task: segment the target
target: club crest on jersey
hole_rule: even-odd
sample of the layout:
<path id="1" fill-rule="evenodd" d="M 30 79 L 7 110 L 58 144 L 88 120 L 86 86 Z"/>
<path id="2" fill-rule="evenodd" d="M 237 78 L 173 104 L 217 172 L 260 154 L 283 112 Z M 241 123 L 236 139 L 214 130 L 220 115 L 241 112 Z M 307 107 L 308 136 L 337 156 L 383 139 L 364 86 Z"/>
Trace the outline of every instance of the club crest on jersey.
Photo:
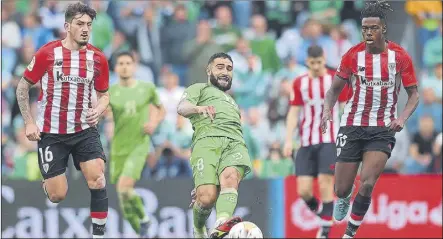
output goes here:
<path id="1" fill-rule="evenodd" d="M 49 165 L 46 163 L 42 165 L 44 172 L 47 173 L 49 169 Z"/>
<path id="2" fill-rule="evenodd" d="M 88 72 L 89 71 L 93 71 L 93 69 L 94 61 L 92 60 L 87 60 L 86 64 Z"/>
<path id="3" fill-rule="evenodd" d="M 27 67 L 28 70 L 31 71 L 32 71 L 35 64 L 35 56 L 34 56 L 31 61 Z"/>

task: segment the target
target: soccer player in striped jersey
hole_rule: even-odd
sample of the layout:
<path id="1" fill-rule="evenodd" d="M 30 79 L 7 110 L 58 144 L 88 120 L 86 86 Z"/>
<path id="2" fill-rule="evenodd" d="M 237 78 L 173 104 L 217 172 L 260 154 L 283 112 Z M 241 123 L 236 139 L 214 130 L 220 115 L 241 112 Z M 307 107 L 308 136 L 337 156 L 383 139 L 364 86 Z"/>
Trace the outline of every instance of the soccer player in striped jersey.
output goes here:
<path id="1" fill-rule="evenodd" d="M 387 39 L 386 9 L 392 11 L 389 4 L 384 1 L 379 1 L 367 4 L 362 11 L 362 33 L 364 41 L 351 48 L 342 58 L 333 83 L 327 93 L 322 122 L 322 128 L 325 133 L 332 118 L 331 111 L 342 88 L 347 83 L 353 87 L 353 98 L 348 101 L 343 113 L 336 145 L 337 149 L 337 161 L 335 167 L 335 192 L 338 199 L 334 207 L 333 217 L 339 221 L 345 218 L 348 212 L 354 188 L 354 181 L 361 162 L 360 185 L 358 192 L 353 202 L 351 213 L 344 238 L 353 238 L 362 222 L 365 215 L 370 205 L 372 192 L 377 181 L 382 172 L 395 144 L 395 133 L 402 130 L 405 123 L 417 107 L 419 99 L 416 76 L 411 58 L 401 46 Z M 397 104 L 399 91 L 402 84 L 409 96 L 404 110 L 397 117 Z"/>
<path id="2" fill-rule="evenodd" d="M 96 11 L 88 6 L 79 2 L 68 6 L 66 10 L 64 27 L 67 33 L 66 38 L 50 42 L 39 49 L 25 71 L 16 91 L 18 104 L 25 123 L 25 129 L 27 138 L 32 141 L 38 141 L 38 155 L 40 170 L 44 179 L 42 186 L 49 200 L 55 203 L 62 201 L 66 196 L 68 186 L 65 174 L 69 156 L 72 155 L 75 167 L 83 173 L 90 191 L 90 215 L 92 219 L 92 230 L 93 238 L 104 238 L 108 207 L 108 200 L 104 172 L 106 159 L 101 143 L 99 133 L 96 127 L 100 116 L 105 110 L 109 103 L 108 85 L 109 81 L 109 70 L 106 57 L 100 50 L 88 43 L 92 28 L 92 22 L 96 15 Z M 32 118 L 29 105 L 29 88 L 37 82 L 41 83 L 42 88 L 39 99 L 39 111 L 37 119 Z M 97 104 L 93 107 L 91 97 L 94 88 L 97 95 Z"/>
<path id="3" fill-rule="evenodd" d="M 320 217 L 320 229 L 317 234 L 317 238 L 327 238 L 332 225 L 333 195 L 333 171 L 331 167 L 335 162 L 335 138 L 337 134 L 339 126 L 339 109 L 338 105 L 333 108 L 333 121 L 328 123 L 330 126 L 326 134 L 322 134 L 320 125 L 325 95 L 333 80 L 334 72 L 327 69 L 325 63 L 325 58 L 322 47 L 317 46 L 312 46 L 308 48 L 308 55 L 306 63 L 309 69 L 308 73 L 298 77 L 294 80 L 292 89 L 290 102 L 291 106 L 287 116 L 286 127 L 286 137 L 284 149 L 284 156 L 291 157 L 293 150 L 293 131 L 299 124 L 300 148 L 297 152 L 295 160 L 297 180 L 297 193 L 305 202 L 309 209 Z M 313 194 L 313 182 L 314 176 L 318 178 L 321 202 Z M 347 98 L 347 91 L 343 90 L 339 102 L 345 102 Z"/>

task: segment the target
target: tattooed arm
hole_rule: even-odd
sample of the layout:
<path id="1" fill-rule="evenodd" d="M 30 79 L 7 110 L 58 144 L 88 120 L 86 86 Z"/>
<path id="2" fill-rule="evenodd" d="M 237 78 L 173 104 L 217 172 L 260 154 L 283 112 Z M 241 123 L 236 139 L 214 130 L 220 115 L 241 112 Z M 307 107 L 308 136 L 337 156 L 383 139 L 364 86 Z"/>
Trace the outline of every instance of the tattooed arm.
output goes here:
<path id="1" fill-rule="evenodd" d="M 16 96 L 21 113 L 25 124 L 35 123 L 35 122 L 31 114 L 30 108 L 29 95 L 29 91 L 32 86 L 25 78 L 21 78 L 21 79 L 18 84 L 16 91 Z"/>
<path id="2" fill-rule="evenodd" d="M 16 92 L 16 96 L 20 110 L 22 116 L 25 123 L 25 126 L 26 136 L 30 141 L 40 140 L 40 132 L 32 116 L 30 108 L 29 95 L 29 91 L 32 85 L 29 81 L 22 77 L 18 84 Z"/>

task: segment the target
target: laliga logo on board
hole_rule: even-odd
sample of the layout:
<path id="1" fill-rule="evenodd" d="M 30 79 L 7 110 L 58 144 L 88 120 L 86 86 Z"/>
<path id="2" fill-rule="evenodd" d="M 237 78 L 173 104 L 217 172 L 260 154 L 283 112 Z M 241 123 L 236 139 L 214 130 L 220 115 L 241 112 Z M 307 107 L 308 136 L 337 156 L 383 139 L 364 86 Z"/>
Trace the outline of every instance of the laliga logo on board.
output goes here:
<path id="1" fill-rule="evenodd" d="M 429 205 L 427 201 L 420 201 L 416 200 L 412 201 L 400 200 L 393 200 L 389 201 L 389 196 L 385 194 L 381 194 L 372 200 L 376 202 L 377 210 L 374 210 L 374 203 L 372 203 L 364 219 L 364 224 L 383 224 L 392 230 L 400 230 L 405 228 L 408 224 L 421 225 L 426 225 L 431 224 L 442 227 L 442 200 L 439 205 L 433 208 Z M 301 198 L 298 198 L 291 206 L 291 216 L 290 220 L 293 225 L 305 231 L 316 229 L 319 227 L 320 219 L 312 212 L 309 209 Z M 347 223 L 347 220 L 343 220 L 340 222 L 334 222 L 337 224 Z M 351 207 L 348 212 L 348 218 L 351 211 Z"/>

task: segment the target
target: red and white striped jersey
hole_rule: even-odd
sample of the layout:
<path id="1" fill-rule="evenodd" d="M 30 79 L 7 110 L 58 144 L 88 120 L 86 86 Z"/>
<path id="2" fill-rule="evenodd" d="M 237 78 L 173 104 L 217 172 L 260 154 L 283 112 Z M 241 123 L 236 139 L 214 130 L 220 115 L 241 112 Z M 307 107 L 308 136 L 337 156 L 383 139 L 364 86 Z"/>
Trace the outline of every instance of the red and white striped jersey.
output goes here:
<path id="1" fill-rule="evenodd" d="M 339 125 L 339 107 L 337 103 L 331 111 L 333 119 L 329 124 L 326 134 L 322 134 L 321 127 L 320 128 L 325 96 L 333 81 L 334 72 L 328 71 L 324 76 L 316 78 L 310 78 L 307 74 L 297 77 L 293 82 L 293 86 L 290 103 L 293 106 L 301 106 L 303 109 L 300 116 L 299 133 L 302 147 L 324 143 L 335 143 L 336 134 L 338 133 Z M 346 87 L 339 96 L 339 102 L 345 102 L 348 97 L 348 91 Z"/>
<path id="2" fill-rule="evenodd" d="M 349 100 L 345 107 L 340 126 L 386 126 L 397 117 L 397 102 L 401 84 L 405 87 L 413 86 L 418 84 L 416 78 L 414 69 L 411 58 L 405 50 L 400 46 L 392 41 L 388 41 L 386 50 L 380 54 L 371 54 L 366 52 L 364 42 L 360 43 L 349 50 L 343 57 L 336 74 L 341 78 L 349 81 L 352 86 L 353 94 L 353 98 Z"/>
<path id="3" fill-rule="evenodd" d="M 56 40 L 45 45 L 38 50 L 30 63 L 24 73 L 24 78 L 32 84 L 41 81 L 41 91 L 38 102 L 39 108 L 37 124 L 41 132 L 57 134 L 69 134 L 78 132 L 90 128 L 86 121 L 86 115 L 89 108 L 92 108 L 91 97 L 93 90 L 92 85 L 94 85 L 95 90 L 101 92 L 107 92 L 109 84 L 109 69 L 107 59 L 100 50 L 89 44 L 87 45 L 86 49 L 76 50 L 78 51 L 70 50 L 62 46 L 61 40 Z"/>

